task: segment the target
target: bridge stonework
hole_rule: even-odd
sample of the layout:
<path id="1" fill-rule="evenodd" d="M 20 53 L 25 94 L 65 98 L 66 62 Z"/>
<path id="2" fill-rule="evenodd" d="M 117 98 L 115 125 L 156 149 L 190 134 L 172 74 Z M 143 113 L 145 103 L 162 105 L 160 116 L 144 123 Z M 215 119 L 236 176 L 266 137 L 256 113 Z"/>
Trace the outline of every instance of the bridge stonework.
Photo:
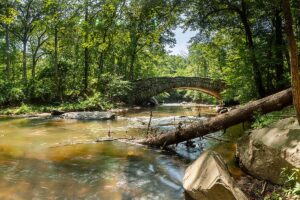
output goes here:
<path id="1" fill-rule="evenodd" d="M 145 102 L 150 99 L 150 98 L 159 94 L 166 91 L 177 88 L 178 89 L 188 89 L 201 91 L 217 98 L 217 99 L 221 99 L 220 93 L 225 89 L 225 85 L 223 81 L 217 80 L 213 80 L 209 78 L 193 77 L 154 77 L 156 78 L 140 79 L 132 82 L 132 89 L 127 98 L 130 103 L 135 104 L 141 104 Z"/>

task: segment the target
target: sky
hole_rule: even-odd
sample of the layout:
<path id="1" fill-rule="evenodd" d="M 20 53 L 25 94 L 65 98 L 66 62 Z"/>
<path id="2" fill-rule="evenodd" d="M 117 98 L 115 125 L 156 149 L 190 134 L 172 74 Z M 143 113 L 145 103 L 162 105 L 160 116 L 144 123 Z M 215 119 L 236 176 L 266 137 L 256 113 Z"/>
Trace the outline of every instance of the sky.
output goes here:
<path id="1" fill-rule="evenodd" d="M 177 27 L 174 32 L 175 33 L 175 37 L 176 41 L 175 47 L 172 48 L 168 46 L 167 45 L 166 49 L 172 52 L 169 53 L 172 55 L 188 55 L 188 49 L 189 43 L 188 43 L 191 38 L 196 35 L 196 32 L 194 31 L 188 30 L 184 33 L 183 34 L 183 29 L 179 27 Z"/>

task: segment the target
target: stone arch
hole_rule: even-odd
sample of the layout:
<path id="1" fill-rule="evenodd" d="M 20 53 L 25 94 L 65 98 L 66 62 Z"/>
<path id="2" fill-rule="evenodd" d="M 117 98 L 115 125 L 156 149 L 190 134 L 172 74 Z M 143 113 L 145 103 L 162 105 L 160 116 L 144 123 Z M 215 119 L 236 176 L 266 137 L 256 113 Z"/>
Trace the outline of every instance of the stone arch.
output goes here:
<path id="1" fill-rule="evenodd" d="M 224 90 L 225 86 L 224 82 L 219 80 L 213 80 L 209 78 L 195 77 L 158 77 L 154 78 L 142 79 L 132 82 L 132 90 L 128 96 L 128 101 L 134 104 L 140 104 L 161 93 L 167 91 L 171 89 L 189 89 L 201 91 L 214 97 L 218 99 L 222 99 L 220 93 Z"/>

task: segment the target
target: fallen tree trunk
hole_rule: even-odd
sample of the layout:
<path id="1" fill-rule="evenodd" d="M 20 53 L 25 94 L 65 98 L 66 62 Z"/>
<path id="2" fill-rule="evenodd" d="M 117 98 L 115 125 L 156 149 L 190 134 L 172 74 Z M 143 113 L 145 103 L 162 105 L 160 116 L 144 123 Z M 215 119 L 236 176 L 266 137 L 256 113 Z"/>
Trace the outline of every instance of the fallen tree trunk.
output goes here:
<path id="1" fill-rule="evenodd" d="M 255 101 L 250 102 L 244 105 L 226 113 L 221 114 L 206 121 L 192 125 L 186 128 L 180 128 L 174 131 L 156 136 L 156 137 L 139 140 L 136 142 L 138 143 L 151 146 L 160 147 L 164 147 L 170 145 L 175 144 L 192 139 L 203 136 L 210 133 L 227 128 L 234 125 L 251 119 L 254 113 L 257 112 L 263 114 L 274 111 L 279 110 L 287 106 L 292 104 L 292 93 L 291 89 L 288 89 L 272 95 Z"/>

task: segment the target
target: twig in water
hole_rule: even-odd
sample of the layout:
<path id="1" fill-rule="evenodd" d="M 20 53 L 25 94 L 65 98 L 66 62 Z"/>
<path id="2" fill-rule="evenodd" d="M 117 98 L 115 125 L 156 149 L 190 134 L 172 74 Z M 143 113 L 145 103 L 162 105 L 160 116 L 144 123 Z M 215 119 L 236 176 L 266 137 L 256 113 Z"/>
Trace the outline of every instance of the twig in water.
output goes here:
<path id="1" fill-rule="evenodd" d="M 150 110 L 150 116 L 147 129 L 147 136 L 149 134 L 150 126 L 151 126 L 151 122 L 153 114 L 152 115 L 152 110 Z"/>

